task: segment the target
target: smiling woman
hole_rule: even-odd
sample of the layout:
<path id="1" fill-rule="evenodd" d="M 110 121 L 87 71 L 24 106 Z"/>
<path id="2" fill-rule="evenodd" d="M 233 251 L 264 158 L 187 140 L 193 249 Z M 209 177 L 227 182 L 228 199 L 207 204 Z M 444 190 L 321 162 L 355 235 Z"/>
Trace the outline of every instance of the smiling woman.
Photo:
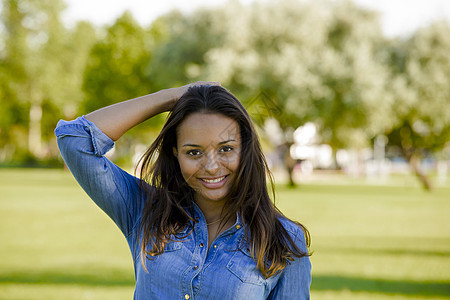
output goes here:
<path id="1" fill-rule="evenodd" d="M 287 219 L 274 205 L 269 196 L 266 181 L 270 174 L 251 120 L 241 103 L 228 91 L 216 83 L 200 82 L 183 87 L 165 90 L 104 108 L 70 122 L 60 121 L 55 131 L 62 156 L 77 180 L 89 195 L 114 221 L 125 235 L 133 255 L 136 276 L 135 299 L 308 299 L 311 280 L 311 266 L 308 252 L 309 232 L 299 223 Z M 140 180 L 130 175 L 103 156 L 128 129 L 163 111 L 171 111 L 161 131 L 142 158 Z"/>
<path id="2" fill-rule="evenodd" d="M 196 113 L 189 116 L 180 124 L 177 134 L 177 146 L 173 151 L 178 160 L 183 177 L 188 185 L 196 191 L 196 202 L 200 208 L 205 205 L 212 205 L 218 208 L 216 215 L 220 215 L 221 209 L 231 188 L 236 176 L 236 172 L 239 164 L 240 148 L 240 135 L 238 125 L 235 121 L 220 114 L 214 114 Z M 211 217 L 206 216 L 209 224 Z M 207 128 L 204 124 L 208 124 Z"/>

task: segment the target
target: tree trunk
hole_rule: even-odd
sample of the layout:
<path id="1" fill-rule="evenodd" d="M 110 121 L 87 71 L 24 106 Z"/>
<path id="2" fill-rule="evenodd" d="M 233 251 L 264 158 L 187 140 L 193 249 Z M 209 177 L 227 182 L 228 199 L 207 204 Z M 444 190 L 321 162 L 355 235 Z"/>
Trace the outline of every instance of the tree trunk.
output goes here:
<path id="1" fill-rule="evenodd" d="M 292 188 L 296 187 L 296 184 L 293 178 L 293 170 L 295 169 L 291 168 L 293 167 L 287 166 L 288 175 L 289 183 L 288 181 L 288 186 Z"/>
<path id="2" fill-rule="evenodd" d="M 42 108 L 40 101 L 33 101 L 31 104 L 29 114 L 29 123 L 28 144 L 29 152 L 33 154 L 37 158 L 43 158 L 43 151 L 41 135 Z"/>
<path id="3" fill-rule="evenodd" d="M 417 155 L 413 154 L 409 157 L 409 163 L 415 174 L 422 184 L 424 188 L 428 191 L 432 190 L 430 189 L 432 188 L 429 180 L 420 167 L 420 159 Z"/>
<path id="4" fill-rule="evenodd" d="M 296 184 L 293 177 L 293 173 L 296 161 L 291 157 L 290 152 L 290 146 L 293 144 L 288 143 L 284 143 L 281 147 L 282 160 L 284 164 L 284 166 L 288 174 L 288 187 L 292 188 L 296 187 Z"/>

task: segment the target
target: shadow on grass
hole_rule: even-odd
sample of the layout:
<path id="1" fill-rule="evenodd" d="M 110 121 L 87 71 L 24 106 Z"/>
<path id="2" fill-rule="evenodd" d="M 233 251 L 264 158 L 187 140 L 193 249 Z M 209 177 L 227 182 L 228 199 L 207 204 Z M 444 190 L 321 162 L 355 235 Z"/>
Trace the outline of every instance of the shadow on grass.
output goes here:
<path id="1" fill-rule="evenodd" d="M 429 256 L 446 257 L 450 257 L 450 251 L 427 250 L 415 249 L 399 249 L 401 248 L 393 249 L 387 249 L 365 248 L 359 248 L 355 247 L 351 248 L 339 248 L 335 247 L 333 248 L 325 248 L 320 251 L 322 253 L 328 252 L 333 253 L 339 252 L 345 254 L 350 254 L 373 255 L 389 255 L 402 256 L 406 255 L 417 256 Z"/>
<path id="2" fill-rule="evenodd" d="M 55 272 L 49 271 L 20 273 L 0 274 L 0 284 L 4 283 L 21 284 L 64 284 L 75 285 L 98 286 L 134 286 L 135 282 L 133 277 L 130 277 L 125 274 L 117 272 L 109 272 L 104 270 L 100 270 L 99 274 L 71 273 Z"/>
<path id="3" fill-rule="evenodd" d="M 375 279 L 339 276 L 320 275 L 316 276 L 313 276 L 311 290 L 326 291 L 348 290 L 354 292 L 373 292 L 385 294 L 396 294 L 420 296 L 450 296 L 450 281 L 419 281 L 397 280 Z"/>
<path id="4" fill-rule="evenodd" d="M 385 294 L 396 294 L 420 296 L 450 296 L 450 281 L 441 281 L 437 282 L 425 281 L 392 280 L 323 275 L 313 276 L 311 290 L 324 291 L 337 291 L 346 290 L 354 292 L 371 292 Z M 83 273 L 74 273 L 70 274 L 57 271 L 33 272 L 21 273 L 0 274 L 0 284 L 62 284 L 75 285 L 98 286 L 134 286 L 134 278 L 122 272 L 100 270 L 99 274 Z"/>

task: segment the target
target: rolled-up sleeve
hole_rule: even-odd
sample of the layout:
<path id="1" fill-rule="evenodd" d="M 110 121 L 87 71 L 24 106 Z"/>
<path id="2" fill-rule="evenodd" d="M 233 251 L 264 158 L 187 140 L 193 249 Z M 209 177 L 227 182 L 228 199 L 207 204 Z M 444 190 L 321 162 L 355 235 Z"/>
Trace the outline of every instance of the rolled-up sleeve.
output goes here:
<path id="1" fill-rule="evenodd" d="M 114 146 L 114 142 L 106 135 L 93 123 L 82 117 L 80 117 L 72 121 L 59 121 L 55 130 L 58 146 L 65 162 L 75 178 L 80 185 L 95 203 L 114 221 L 124 234 L 125 236 L 129 236 L 136 224 L 136 217 L 141 209 L 145 198 L 141 192 L 138 179 L 120 168 L 104 156 Z"/>
<path id="2" fill-rule="evenodd" d="M 268 299 L 287 300 L 310 300 L 311 272 L 312 267 L 309 256 L 303 256 L 305 257 L 297 258 L 288 264 L 283 271 L 276 285 L 270 294 Z M 303 232 L 291 233 L 295 238 L 294 241 L 301 251 L 306 253 L 308 252 Z"/>

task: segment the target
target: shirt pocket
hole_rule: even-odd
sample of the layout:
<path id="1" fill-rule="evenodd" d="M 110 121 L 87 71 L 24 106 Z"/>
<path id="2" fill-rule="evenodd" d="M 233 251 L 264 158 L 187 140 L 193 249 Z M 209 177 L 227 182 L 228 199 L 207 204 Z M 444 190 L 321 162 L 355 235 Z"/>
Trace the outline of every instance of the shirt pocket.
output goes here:
<path id="1" fill-rule="evenodd" d="M 179 250 L 181 249 L 183 245 L 182 244 L 183 242 L 181 239 L 185 238 L 185 236 L 188 230 L 188 226 L 181 231 L 182 232 L 177 233 L 177 235 L 169 237 L 171 238 L 170 242 L 166 243 L 165 245 L 164 252 L 170 252 L 174 251 Z M 185 243 L 187 241 L 185 240 L 184 240 Z"/>
<path id="2" fill-rule="evenodd" d="M 177 242 L 173 241 L 171 242 L 170 242 L 165 245 L 165 249 L 164 252 L 170 252 L 174 251 L 179 250 L 182 248 L 182 242 Z"/>
<path id="3" fill-rule="evenodd" d="M 244 283 L 248 283 L 256 285 L 262 285 L 265 280 L 257 267 L 256 263 L 251 256 L 249 250 L 245 249 L 239 249 L 234 252 L 234 254 L 227 265 L 227 269 Z"/>
<path id="4" fill-rule="evenodd" d="M 162 254 L 156 255 L 151 257 L 147 262 L 148 266 L 152 269 L 154 270 L 160 268 L 161 266 L 165 266 L 181 259 L 181 254 L 179 254 L 183 251 L 179 251 L 183 248 L 182 242 L 176 241 L 172 241 L 166 244 L 165 243 L 164 251 Z"/>

